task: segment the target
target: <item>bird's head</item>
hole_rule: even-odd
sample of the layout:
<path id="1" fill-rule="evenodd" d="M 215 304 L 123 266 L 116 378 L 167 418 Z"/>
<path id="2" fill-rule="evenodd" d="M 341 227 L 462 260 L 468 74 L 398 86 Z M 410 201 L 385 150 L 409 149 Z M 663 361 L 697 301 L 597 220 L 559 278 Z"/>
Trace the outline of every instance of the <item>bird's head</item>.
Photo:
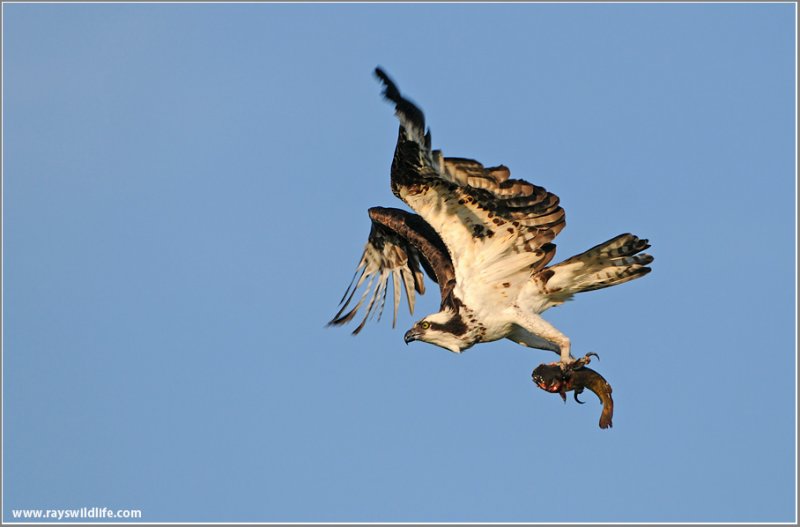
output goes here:
<path id="1" fill-rule="evenodd" d="M 468 328 L 460 314 L 453 311 L 446 310 L 428 316 L 419 321 L 409 330 L 405 334 L 404 339 L 406 343 L 418 340 L 433 344 L 457 353 L 475 344 L 468 337 Z"/>

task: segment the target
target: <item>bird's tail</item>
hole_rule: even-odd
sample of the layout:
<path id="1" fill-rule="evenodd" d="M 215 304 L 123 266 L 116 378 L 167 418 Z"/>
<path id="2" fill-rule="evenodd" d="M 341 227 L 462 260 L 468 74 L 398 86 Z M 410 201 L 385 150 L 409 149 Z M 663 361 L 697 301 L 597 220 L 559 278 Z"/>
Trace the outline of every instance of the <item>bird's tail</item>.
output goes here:
<path id="1" fill-rule="evenodd" d="M 643 276 L 652 270 L 646 266 L 654 260 L 653 256 L 640 252 L 650 247 L 649 241 L 628 233 L 619 235 L 584 252 L 541 271 L 535 276 L 541 287 L 557 304 L 567 300 L 575 293 L 595 290 L 623 283 Z"/>

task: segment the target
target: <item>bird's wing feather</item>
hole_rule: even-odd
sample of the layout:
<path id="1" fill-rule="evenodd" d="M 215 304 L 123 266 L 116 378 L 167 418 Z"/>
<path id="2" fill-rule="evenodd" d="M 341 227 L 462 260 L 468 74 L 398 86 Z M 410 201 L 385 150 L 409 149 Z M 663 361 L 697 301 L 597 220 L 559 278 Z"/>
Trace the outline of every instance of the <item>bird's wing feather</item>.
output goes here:
<path id="1" fill-rule="evenodd" d="M 352 334 L 358 334 L 371 316 L 377 315 L 380 321 L 388 293 L 390 279 L 393 290 L 393 328 L 396 323 L 401 294 L 401 283 L 407 299 L 409 310 L 413 315 L 415 300 L 415 293 L 424 294 L 425 288 L 420 263 L 432 280 L 440 285 L 443 305 L 447 300 L 455 283 L 453 266 L 444 244 L 435 232 L 418 215 L 397 209 L 376 207 L 369 210 L 372 225 L 368 240 L 355 274 L 340 303 L 340 310 L 328 324 L 340 325 L 351 321 L 364 305 L 364 317 Z M 351 308 L 358 291 L 362 294 Z"/>
<path id="2" fill-rule="evenodd" d="M 393 192 L 410 206 L 439 234 L 449 250 L 456 270 L 457 279 L 461 281 L 467 267 L 470 275 L 477 269 L 496 277 L 513 276 L 523 270 L 536 271 L 546 266 L 556 253 L 552 241 L 565 225 L 565 216 L 557 196 L 540 187 L 520 179 L 512 179 L 508 168 L 502 165 L 488 168 L 471 159 L 443 157 L 439 151 L 431 150 L 430 133 L 425 130 L 424 114 L 417 106 L 402 96 L 392 80 L 379 67 L 375 72 L 384 85 L 384 96 L 395 104 L 396 114 L 400 121 L 399 136 L 392 165 L 391 180 Z M 509 259 L 512 254 L 520 256 Z"/>

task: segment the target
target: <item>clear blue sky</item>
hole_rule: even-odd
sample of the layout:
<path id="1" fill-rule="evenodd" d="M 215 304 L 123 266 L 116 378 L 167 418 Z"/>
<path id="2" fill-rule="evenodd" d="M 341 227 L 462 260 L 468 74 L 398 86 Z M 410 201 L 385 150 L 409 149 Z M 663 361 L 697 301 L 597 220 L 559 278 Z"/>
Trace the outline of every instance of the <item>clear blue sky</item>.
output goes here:
<path id="1" fill-rule="evenodd" d="M 14 508 L 136 507 L 148 521 L 793 521 L 795 516 L 795 30 L 792 4 L 270 5 L 100 5 L 4 4 L 4 520 Z M 640 281 L 585 295 L 544 315 L 572 338 L 575 353 L 599 352 L 597 367 L 612 383 L 617 406 L 613 430 L 598 429 L 599 402 L 589 393 L 584 407 L 538 390 L 529 379 L 532 368 L 556 355 L 503 342 L 481 345 L 459 356 L 422 343 L 406 346 L 401 335 L 417 318 L 437 309 L 436 293 L 423 297 L 413 318 L 403 311 L 395 331 L 386 317 L 354 339 L 345 328 L 324 328 L 351 276 L 369 231 L 368 206 L 403 206 L 389 191 L 388 174 L 398 126 L 371 72 L 380 63 L 426 112 L 435 145 L 449 155 L 508 165 L 513 173 L 559 194 L 568 216 L 556 259 L 563 259 L 624 231 L 650 238 L 655 271 Z"/>

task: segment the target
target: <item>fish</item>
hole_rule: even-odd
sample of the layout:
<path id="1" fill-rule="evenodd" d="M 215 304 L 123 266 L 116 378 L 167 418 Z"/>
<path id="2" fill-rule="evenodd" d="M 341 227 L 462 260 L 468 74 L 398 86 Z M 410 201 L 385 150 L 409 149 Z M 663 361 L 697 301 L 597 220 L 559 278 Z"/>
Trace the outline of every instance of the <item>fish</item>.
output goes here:
<path id="1" fill-rule="evenodd" d="M 541 364 L 534 369 L 532 373 L 533 382 L 541 389 L 551 393 L 558 393 L 566 403 L 566 392 L 574 391 L 573 396 L 578 403 L 585 404 L 577 397 L 587 388 L 593 392 L 599 399 L 603 406 L 598 426 L 602 429 L 611 428 L 614 408 L 611 386 L 604 377 L 594 370 L 585 366 L 586 360 L 575 367 L 563 369 L 558 362 Z"/>

